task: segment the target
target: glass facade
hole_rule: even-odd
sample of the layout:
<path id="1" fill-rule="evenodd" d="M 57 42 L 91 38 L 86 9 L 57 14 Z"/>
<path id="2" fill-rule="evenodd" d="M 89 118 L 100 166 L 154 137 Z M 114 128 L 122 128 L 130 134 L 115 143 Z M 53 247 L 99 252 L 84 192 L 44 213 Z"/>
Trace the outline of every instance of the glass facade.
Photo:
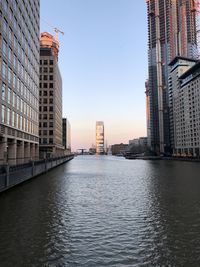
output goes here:
<path id="1" fill-rule="evenodd" d="M 30 142 L 35 144 L 39 143 L 38 132 L 39 91 L 39 27 L 40 19 L 39 15 L 40 5 L 40 0 L 14 0 L 10 1 L 4 0 L 0 0 L 0 28 L 2 29 L 0 37 L 0 66 L 0 85 L 2 89 L 1 92 L 1 130 L 4 134 L 3 138 L 9 138 L 11 143 L 15 138 L 15 143 L 19 141 Z"/>

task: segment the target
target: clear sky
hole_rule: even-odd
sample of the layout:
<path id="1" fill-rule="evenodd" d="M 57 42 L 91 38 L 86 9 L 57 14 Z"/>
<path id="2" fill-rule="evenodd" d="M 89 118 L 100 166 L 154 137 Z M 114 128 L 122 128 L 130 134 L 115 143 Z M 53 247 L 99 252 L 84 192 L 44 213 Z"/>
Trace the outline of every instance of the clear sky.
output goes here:
<path id="1" fill-rule="evenodd" d="M 63 82 L 63 116 L 65 116 L 70 120 L 72 131 L 72 147 L 74 151 L 78 148 L 88 148 L 95 143 L 95 124 L 98 119 L 104 121 L 105 129 L 105 135 L 108 145 L 121 142 L 126 143 L 131 139 L 146 135 L 145 86 L 144 86 L 147 75 L 147 28 L 146 7 L 145 0 L 41 0 L 41 32 L 47 31 L 53 34 L 53 28 L 49 26 L 57 27 L 66 34 L 64 36 L 60 35 L 59 38 L 60 45 L 59 64 Z"/>

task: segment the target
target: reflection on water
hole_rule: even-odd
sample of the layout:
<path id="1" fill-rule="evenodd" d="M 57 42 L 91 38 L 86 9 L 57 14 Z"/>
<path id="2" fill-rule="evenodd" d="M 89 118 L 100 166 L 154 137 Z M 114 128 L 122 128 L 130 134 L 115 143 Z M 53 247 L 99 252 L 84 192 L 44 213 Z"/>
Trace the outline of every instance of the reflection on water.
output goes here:
<path id="1" fill-rule="evenodd" d="M 100 157 L 92 156 L 81 156 L 68 163 L 38 178 L 0 195 L 0 266 L 33 267 L 50 266 L 100 266 L 200 266 L 200 163 L 162 161 L 130 161 L 120 158 L 105 156 Z"/>

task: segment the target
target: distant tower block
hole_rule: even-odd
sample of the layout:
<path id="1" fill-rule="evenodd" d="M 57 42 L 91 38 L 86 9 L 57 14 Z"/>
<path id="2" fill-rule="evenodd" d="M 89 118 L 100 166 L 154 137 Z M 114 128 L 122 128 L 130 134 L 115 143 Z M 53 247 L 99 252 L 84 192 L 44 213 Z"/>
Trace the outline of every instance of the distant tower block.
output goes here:
<path id="1" fill-rule="evenodd" d="M 103 121 L 97 121 L 96 124 L 96 152 L 99 156 L 100 155 L 104 154 L 105 150 L 104 152 L 104 125 Z"/>

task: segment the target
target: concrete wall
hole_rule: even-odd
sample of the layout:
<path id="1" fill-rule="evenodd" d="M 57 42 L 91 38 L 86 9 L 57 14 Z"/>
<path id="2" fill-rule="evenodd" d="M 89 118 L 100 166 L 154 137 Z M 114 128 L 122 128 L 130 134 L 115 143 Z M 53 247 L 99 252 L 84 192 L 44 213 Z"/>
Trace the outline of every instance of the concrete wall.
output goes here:
<path id="1" fill-rule="evenodd" d="M 2 192 L 12 187 L 44 173 L 59 165 L 60 165 L 69 161 L 75 156 L 71 155 L 68 155 L 68 156 L 39 161 L 27 163 L 27 164 L 12 166 L 7 165 L 3 166 L 0 167 L 0 192 Z"/>

